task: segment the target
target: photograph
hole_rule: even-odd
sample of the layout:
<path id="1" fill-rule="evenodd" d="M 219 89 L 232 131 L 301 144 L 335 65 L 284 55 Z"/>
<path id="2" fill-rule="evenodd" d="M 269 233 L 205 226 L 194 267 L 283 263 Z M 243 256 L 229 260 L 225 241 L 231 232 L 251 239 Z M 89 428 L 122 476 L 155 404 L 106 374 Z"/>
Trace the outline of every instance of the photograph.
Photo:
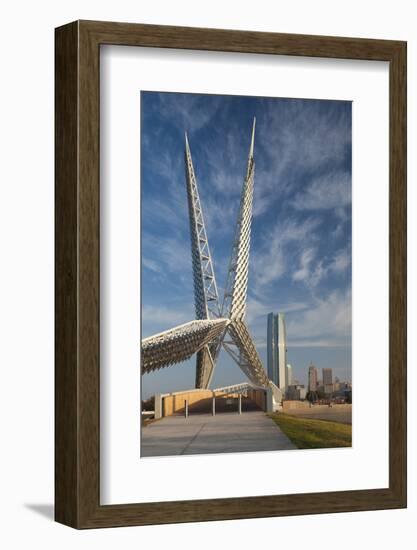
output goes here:
<path id="1" fill-rule="evenodd" d="M 264 97 L 146 91 L 141 91 L 140 149 L 141 169 L 141 457 L 348 447 L 352 446 L 352 212 L 352 101 Z"/>
<path id="2" fill-rule="evenodd" d="M 275 544 L 297 550 L 366 548 L 369 543 L 378 550 L 407 549 L 416 536 L 417 401 L 412 394 L 417 382 L 417 230 L 417 12 L 414 3 L 347 3 L 343 9 L 328 1 L 270 2 L 138 2 L 62 1 L 43 5 L 25 0 L 3 3 L 1 117 L 4 142 L 1 170 L 2 282 L 1 400 L 2 522 L 0 549 L 85 550 L 182 549 L 195 543 L 199 550 L 222 548 L 254 549 Z"/>

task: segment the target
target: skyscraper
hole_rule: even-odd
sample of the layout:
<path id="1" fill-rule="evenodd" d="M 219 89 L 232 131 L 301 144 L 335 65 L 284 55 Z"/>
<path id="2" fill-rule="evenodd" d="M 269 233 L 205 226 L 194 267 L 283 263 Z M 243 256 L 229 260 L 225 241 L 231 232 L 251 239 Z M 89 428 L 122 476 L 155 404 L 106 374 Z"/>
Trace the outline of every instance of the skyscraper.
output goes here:
<path id="1" fill-rule="evenodd" d="M 318 383 L 318 373 L 317 368 L 313 365 L 312 361 L 309 366 L 308 373 L 308 391 L 313 392 L 317 391 Z"/>
<path id="2" fill-rule="evenodd" d="M 278 353 L 277 333 L 276 320 L 275 316 L 272 312 L 267 315 L 267 366 L 268 378 L 274 382 L 277 386 L 278 377 L 278 373 L 277 369 L 278 361 L 277 359 Z"/>
<path id="3" fill-rule="evenodd" d="M 334 392 L 333 391 L 333 380 L 332 369 L 330 368 L 324 368 L 322 369 L 323 379 L 323 383 L 324 391 L 326 394 Z"/>
<path id="4" fill-rule="evenodd" d="M 273 314 L 272 312 L 268 314 L 267 333 L 267 362 L 268 376 L 281 390 L 285 391 L 286 385 L 286 351 L 286 336 L 285 317 L 284 313 Z"/>

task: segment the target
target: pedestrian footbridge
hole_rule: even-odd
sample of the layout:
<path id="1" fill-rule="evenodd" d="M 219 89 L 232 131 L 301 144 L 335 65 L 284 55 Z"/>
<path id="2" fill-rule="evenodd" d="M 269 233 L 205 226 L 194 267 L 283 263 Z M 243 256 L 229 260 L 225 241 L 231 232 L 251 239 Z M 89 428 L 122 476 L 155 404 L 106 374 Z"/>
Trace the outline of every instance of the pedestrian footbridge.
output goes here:
<path id="1" fill-rule="evenodd" d="M 282 400 L 281 390 L 271 383 L 267 388 L 246 382 L 212 389 L 194 389 L 155 395 L 155 419 L 170 416 L 187 416 L 197 414 L 210 414 L 214 416 L 218 413 L 232 412 L 240 414 L 247 411 L 260 410 L 267 412 L 272 412 L 278 409 Z"/>

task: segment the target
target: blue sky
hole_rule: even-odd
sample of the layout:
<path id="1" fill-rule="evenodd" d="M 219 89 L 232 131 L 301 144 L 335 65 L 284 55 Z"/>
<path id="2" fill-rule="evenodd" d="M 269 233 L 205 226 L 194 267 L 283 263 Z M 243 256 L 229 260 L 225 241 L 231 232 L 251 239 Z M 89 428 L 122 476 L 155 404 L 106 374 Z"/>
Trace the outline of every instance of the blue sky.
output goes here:
<path id="1" fill-rule="evenodd" d="M 253 117 L 256 116 L 254 197 L 247 316 L 247 322 L 266 368 L 266 335 L 267 313 L 285 311 L 287 324 L 288 362 L 292 364 L 295 378 L 306 384 L 306 373 L 310 359 L 318 368 L 331 367 L 338 378 L 351 380 L 351 102 L 170 93 L 141 92 L 142 338 L 195 318 L 194 310 L 189 227 L 184 165 L 184 131 L 188 134 L 220 295 L 224 287 L 242 185 L 246 169 Z M 142 396 L 194 387 L 195 357 L 188 361 L 142 377 Z M 212 383 L 213 387 L 244 381 L 245 375 L 222 350 Z"/>

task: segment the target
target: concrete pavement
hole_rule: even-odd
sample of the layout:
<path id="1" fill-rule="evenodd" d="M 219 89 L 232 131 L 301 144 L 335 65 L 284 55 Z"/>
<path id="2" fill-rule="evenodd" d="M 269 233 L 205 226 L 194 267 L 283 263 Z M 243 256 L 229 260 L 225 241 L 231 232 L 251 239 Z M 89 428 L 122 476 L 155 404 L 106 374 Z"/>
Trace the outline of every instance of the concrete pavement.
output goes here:
<path id="1" fill-rule="evenodd" d="M 236 413 L 219 413 L 213 416 L 206 414 L 195 414 L 188 417 L 178 416 L 165 417 L 142 428 L 141 457 L 220 453 L 266 451 L 295 449 L 296 448 L 274 422 L 260 410 L 244 412 L 240 415 Z"/>

